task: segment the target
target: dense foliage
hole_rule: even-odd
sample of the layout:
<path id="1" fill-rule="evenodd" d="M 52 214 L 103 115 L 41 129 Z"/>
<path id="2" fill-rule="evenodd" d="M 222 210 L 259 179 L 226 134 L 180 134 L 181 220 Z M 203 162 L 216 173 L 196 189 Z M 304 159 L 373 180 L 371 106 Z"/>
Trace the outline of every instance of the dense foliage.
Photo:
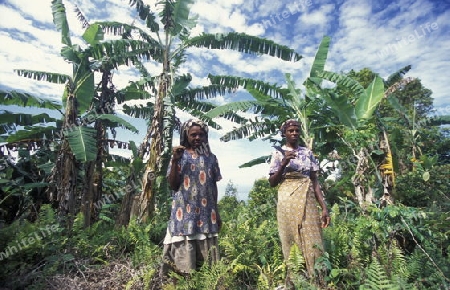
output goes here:
<path id="1" fill-rule="evenodd" d="M 364 211 L 342 191 L 337 198 L 338 202 L 331 204 L 332 225 L 324 231 L 326 253 L 316 264 L 316 269 L 322 280 L 318 283 L 306 280 L 302 274 L 304 270 L 301 252 L 293 249 L 290 262 L 298 271 L 294 281 L 298 289 L 445 289 L 449 286 L 450 265 L 448 236 L 449 190 L 448 183 L 443 183 L 440 179 L 448 174 L 448 165 L 436 168 L 431 173 L 441 172 L 426 186 L 415 188 L 416 195 L 424 195 L 431 190 L 446 190 L 443 195 L 431 196 L 429 204 L 419 207 L 413 204 L 405 205 L 398 203 L 381 208 L 374 204 Z M 84 228 L 83 215 L 78 215 L 75 219 L 73 230 L 69 232 L 60 226 L 54 209 L 49 205 L 42 205 L 36 220 L 18 219 L 0 229 L 3 268 L 0 268 L 1 286 L 11 289 L 54 289 L 68 285 L 77 285 L 77 289 L 90 289 L 101 285 L 117 289 L 161 289 L 158 273 L 161 254 L 161 244 L 166 224 L 166 213 L 161 213 L 145 225 L 132 221 L 128 227 L 114 227 L 113 218 L 120 203 L 118 199 L 102 205 L 101 219 L 89 228 Z M 176 287 L 169 283 L 163 285 L 162 289 L 273 289 L 283 283 L 286 267 L 283 261 L 276 223 L 276 188 L 271 188 L 266 179 L 256 180 L 246 202 L 240 201 L 232 194 L 222 198 L 219 205 L 224 210 L 222 217 L 224 223 L 220 236 L 221 262 L 212 266 L 206 265 L 199 271 L 186 278 L 174 273 L 172 278 L 178 281 Z M 123 174 L 110 172 L 106 181 L 111 194 L 124 180 Z M 423 184 L 422 176 L 418 174 L 416 178 L 408 176 L 398 182 L 398 189 L 411 186 L 411 182 Z M 108 273 L 113 265 L 117 271 L 112 274 Z"/>

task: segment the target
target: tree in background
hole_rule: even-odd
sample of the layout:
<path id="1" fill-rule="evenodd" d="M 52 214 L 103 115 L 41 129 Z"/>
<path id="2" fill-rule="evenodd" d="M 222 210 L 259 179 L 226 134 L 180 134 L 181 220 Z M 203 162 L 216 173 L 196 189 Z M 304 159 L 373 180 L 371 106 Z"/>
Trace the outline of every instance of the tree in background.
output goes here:
<path id="1" fill-rule="evenodd" d="M 237 192 L 238 192 L 237 188 L 231 180 L 229 180 L 226 186 L 225 191 L 225 197 L 235 197 L 233 198 L 237 199 Z"/>
<path id="2" fill-rule="evenodd" d="M 242 202 L 238 200 L 238 195 L 237 197 L 238 190 L 231 180 L 229 180 L 225 188 L 225 192 L 224 196 L 220 199 L 218 204 L 219 206 L 219 211 L 223 220 L 231 220 L 235 218 L 238 213 L 236 211 L 242 203 Z"/>

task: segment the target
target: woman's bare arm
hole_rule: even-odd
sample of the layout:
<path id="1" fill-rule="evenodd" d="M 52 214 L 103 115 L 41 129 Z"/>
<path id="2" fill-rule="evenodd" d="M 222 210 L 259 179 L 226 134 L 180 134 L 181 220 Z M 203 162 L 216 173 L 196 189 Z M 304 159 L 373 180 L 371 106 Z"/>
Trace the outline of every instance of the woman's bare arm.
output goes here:
<path id="1" fill-rule="evenodd" d="M 312 171 L 314 172 L 311 172 L 310 177 L 312 182 L 313 188 L 317 202 L 318 202 L 322 209 L 322 215 L 321 219 L 323 228 L 327 227 L 329 225 L 330 219 L 327 208 L 321 188 L 318 180 L 318 176 L 316 171 Z"/>
<path id="2" fill-rule="evenodd" d="M 185 147 L 183 146 L 178 146 L 173 148 L 172 158 L 171 162 L 172 162 L 168 178 L 169 185 L 172 190 L 178 190 L 180 186 L 181 182 L 181 178 L 179 172 L 179 162 L 182 156 L 185 149 Z"/>

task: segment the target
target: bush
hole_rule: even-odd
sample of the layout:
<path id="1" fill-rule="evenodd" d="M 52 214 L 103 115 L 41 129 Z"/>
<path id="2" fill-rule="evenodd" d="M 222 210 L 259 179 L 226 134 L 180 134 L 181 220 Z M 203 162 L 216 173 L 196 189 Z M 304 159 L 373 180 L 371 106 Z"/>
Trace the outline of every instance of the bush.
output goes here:
<path id="1" fill-rule="evenodd" d="M 424 180 L 424 174 L 426 171 L 420 169 L 398 177 L 396 180 L 396 185 L 393 191 L 393 195 L 396 200 L 397 201 L 407 206 L 418 207 L 432 207 L 436 206 L 440 207 L 441 211 L 450 211 L 450 184 L 448 180 L 450 173 L 450 164 L 444 164 L 446 165 L 432 167 L 429 171 L 430 178 L 428 180 Z"/>

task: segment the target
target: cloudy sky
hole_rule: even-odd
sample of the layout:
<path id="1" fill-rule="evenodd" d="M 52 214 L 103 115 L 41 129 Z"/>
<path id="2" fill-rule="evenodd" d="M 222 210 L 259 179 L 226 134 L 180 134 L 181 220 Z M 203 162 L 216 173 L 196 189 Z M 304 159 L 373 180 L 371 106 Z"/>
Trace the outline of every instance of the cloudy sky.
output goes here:
<path id="1" fill-rule="evenodd" d="M 294 49 L 304 57 L 300 62 L 290 63 L 263 56 L 259 57 L 249 56 L 230 51 L 208 51 L 197 49 L 191 49 L 181 73 L 192 73 L 194 85 L 205 85 L 207 74 L 245 76 L 283 85 L 285 73 L 291 73 L 299 86 L 306 76 L 317 48 L 323 36 L 327 35 L 332 38 L 326 69 L 338 72 L 347 72 L 352 69 L 357 70 L 367 67 L 384 77 L 408 65 L 413 65 L 407 76 L 420 78 L 424 86 L 433 91 L 434 104 L 439 113 L 450 114 L 450 100 L 447 88 L 450 66 L 450 0 L 438 1 L 416 0 L 379 1 L 375 0 L 299 0 L 290 2 L 267 0 L 199 0 L 191 7 L 191 13 L 198 15 L 197 25 L 192 34 L 209 33 L 244 32 L 248 34 L 269 39 Z M 71 74 L 71 66 L 60 57 L 60 33 L 56 31 L 52 21 L 51 0 L 0 0 L 0 89 L 8 90 L 15 89 L 33 93 L 40 96 L 60 100 L 63 87 L 18 77 L 14 74 L 13 69 L 27 69 Z M 240 198 L 245 199 L 255 179 L 267 176 L 268 166 L 262 165 L 249 169 L 238 169 L 240 164 L 263 155 L 269 154 L 271 150 L 270 144 L 259 141 L 232 141 L 224 144 L 217 139 L 233 125 L 223 121 L 224 131 L 212 132 L 210 140 L 212 149 L 218 156 L 224 178 L 220 183 L 221 196 L 229 179 L 237 186 Z M 65 0 L 70 29 L 72 33 L 72 42 L 82 44 L 80 36 L 83 30 L 74 12 L 75 5 L 82 11 L 90 23 L 107 20 L 126 23 L 139 22 L 133 9 L 128 6 L 128 0 Z M 119 68 L 112 80 L 119 89 L 138 76 L 131 70 Z M 140 120 L 133 121 L 140 130 L 139 134 L 128 134 L 118 137 L 125 141 L 132 140 L 140 144 L 145 134 L 145 122 Z M 213 100 L 218 103 L 230 102 L 237 96 L 227 95 Z M 162 71 L 160 67 L 147 63 L 148 71 L 158 74 Z M 154 6 L 154 1 L 143 1 Z M 180 115 L 183 120 L 187 117 Z"/>

